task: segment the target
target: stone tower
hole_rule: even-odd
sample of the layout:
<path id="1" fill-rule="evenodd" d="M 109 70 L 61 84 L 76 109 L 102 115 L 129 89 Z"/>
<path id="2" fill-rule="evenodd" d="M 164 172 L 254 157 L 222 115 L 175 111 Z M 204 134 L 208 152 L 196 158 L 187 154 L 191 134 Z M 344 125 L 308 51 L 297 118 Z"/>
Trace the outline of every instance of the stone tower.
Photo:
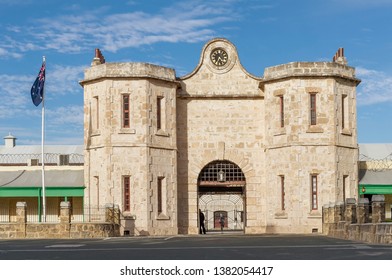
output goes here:
<path id="1" fill-rule="evenodd" d="M 174 70 L 145 63 L 106 63 L 98 49 L 90 69 L 86 69 L 84 79 L 81 83 L 84 89 L 84 133 L 85 155 L 85 204 L 94 207 L 102 207 L 108 204 L 118 205 L 121 213 L 121 233 L 133 235 L 177 234 L 177 167 L 176 104 L 176 92 L 177 84 Z"/>

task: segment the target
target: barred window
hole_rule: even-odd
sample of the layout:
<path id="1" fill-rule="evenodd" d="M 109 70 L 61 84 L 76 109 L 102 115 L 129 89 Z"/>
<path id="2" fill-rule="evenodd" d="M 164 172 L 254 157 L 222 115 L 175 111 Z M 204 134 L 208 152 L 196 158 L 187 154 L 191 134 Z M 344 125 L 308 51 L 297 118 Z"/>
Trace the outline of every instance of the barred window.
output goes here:
<path id="1" fill-rule="evenodd" d="M 281 210 L 285 210 L 285 178 L 282 174 L 280 177 L 281 193 Z"/>
<path id="2" fill-rule="evenodd" d="M 318 188 L 317 175 L 311 175 L 311 202 L 312 210 L 317 210 L 318 208 Z"/>
<path id="3" fill-rule="evenodd" d="M 163 183 L 164 177 L 158 177 L 157 186 L 157 206 L 158 214 L 162 213 L 163 211 Z"/>
<path id="4" fill-rule="evenodd" d="M 130 108 L 129 100 L 129 96 L 130 95 L 126 94 L 122 96 L 123 114 L 123 128 L 129 128 L 130 126 L 130 113 L 129 106 Z"/>
<path id="5" fill-rule="evenodd" d="M 231 162 L 227 161 L 214 161 L 204 167 L 199 176 L 199 184 L 204 185 L 222 183 L 228 184 L 227 183 L 243 185 L 245 182 L 245 178 L 244 174 L 240 168 L 235 164 Z"/>
<path id="6" fill-rule="evenodd" d="M 123 179 L 123 211 L 130 211 L 130 176 L 124 176 Z"/>
<path id="7" fill-rule="evenodd" d="M 316 105 L 316 95 L 315 93 L 311 93 L 310 96 L 310 123 L 311 125 L 315 125 L 317 124 Z"/>
<path id="8" fill-rule="evenodd" d="M 157 97 L 157 130 L 162 129 L 162 103 L 163 97 Z"/>

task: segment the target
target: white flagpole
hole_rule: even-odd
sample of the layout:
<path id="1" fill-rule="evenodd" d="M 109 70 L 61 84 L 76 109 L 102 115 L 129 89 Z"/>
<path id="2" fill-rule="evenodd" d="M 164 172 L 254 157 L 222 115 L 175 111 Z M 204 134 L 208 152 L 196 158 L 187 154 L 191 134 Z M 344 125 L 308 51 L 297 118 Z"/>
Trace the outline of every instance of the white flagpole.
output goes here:
<path id="1" fill-rule="evenodd" d="M 43 217 L 43 222 L 46 222 L 46 204 L 45 175 L 45 169 L 44 150 L 44 137 L 45 117 L 45 109 L 44 105 L 45 97 L 45 85 L 43 90 L 42 105 L 42 124 L 41 133 L 42 131 L 41 138 L 41 151 L 42 171 L 42 197 Z M 44 55 L 43 57 L 43 61 L 45 64 L 45 73 L 46 71 L 46 59 Z M 46 80 L 46 76 L 45 74 L 45 78 Z"/>

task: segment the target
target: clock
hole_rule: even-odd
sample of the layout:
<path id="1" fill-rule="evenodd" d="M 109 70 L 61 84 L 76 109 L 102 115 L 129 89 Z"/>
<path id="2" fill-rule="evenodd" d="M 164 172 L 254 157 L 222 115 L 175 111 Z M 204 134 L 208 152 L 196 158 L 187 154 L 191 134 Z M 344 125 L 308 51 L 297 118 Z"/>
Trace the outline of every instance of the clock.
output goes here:
<path id="1" fill-rule="evenodd" d="M 228 59 L 228 55 L 226 51 L 224 49 L 220 48 L 217 48 L 213 50 L 210 55 L 210 58 L 213 64 L 217 66 L 223 66 L 227 63 Z"/>

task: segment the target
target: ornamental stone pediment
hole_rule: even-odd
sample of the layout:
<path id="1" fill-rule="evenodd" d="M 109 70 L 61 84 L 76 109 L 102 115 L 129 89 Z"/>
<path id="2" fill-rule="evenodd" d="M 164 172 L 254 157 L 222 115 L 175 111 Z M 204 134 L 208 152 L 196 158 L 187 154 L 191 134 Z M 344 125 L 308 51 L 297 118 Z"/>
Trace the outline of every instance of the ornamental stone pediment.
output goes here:
<path id="1" fill-rule="evenodd" d="M 217 38 L 208 42 L 202 50 L 199 62 L 195 69 L 189 74 L 179 78 L 181 88 L 179 91 L 179 97 L 231 97 L 235 98 L 248 97 L 252 98 L 262 97 L 258 85 L 261 79 L 248 73 L 243 67 L 240 62 L 236 48 L 230 41 L 222 38 Z"/>

